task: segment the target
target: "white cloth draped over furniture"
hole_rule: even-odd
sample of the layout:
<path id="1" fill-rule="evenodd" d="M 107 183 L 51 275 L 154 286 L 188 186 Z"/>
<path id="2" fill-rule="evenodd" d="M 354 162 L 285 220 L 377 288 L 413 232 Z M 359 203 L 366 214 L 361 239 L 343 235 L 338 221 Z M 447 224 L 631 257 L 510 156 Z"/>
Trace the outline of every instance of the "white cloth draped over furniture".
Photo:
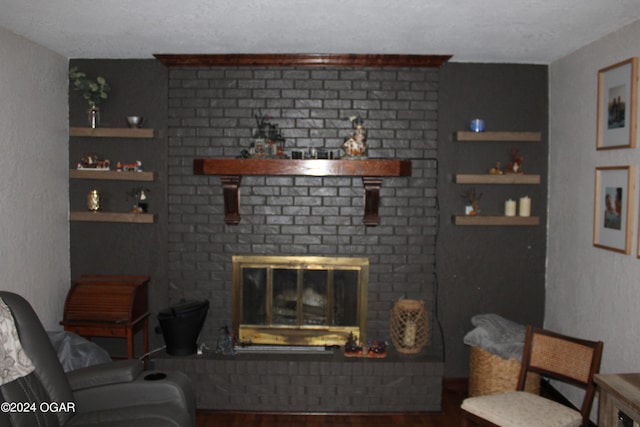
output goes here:
<path id="1" fill-rule="evenodd" d="M 0 297 L 0 386 L 8 383 L 25 376 L 33 372 L 35 368 L 30 359 L 24 351 L 20 342 L 14 319 L 9 308 Z"/>

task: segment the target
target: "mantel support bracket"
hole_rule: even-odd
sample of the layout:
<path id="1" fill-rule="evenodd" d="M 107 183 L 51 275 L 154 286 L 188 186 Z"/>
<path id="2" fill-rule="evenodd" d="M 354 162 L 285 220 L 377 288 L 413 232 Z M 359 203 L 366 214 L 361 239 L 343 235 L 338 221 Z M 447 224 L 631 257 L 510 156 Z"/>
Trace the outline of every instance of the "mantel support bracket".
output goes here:
<path id="1" fill-rule="evenodd" d="M 237 175 L 227 175 L 219 177 L 223 188 L 223 195 L 225 210 L 225 218 L 224 220 L 227 225 L 238 225 L 240 222 L 240 215 L 239 210 L 240 206 L 239 197 L 239 188 L 241 177 Z"/>
<path id="2" fill-rule="evenodd" d="M 380 224 L 379 210 L 380 196 L 380 189 L 384 178 L 405 177 L 411 177 L 411 160 L 383 159 L 336 160 L 320 159 L 260 159 L 207 158 L 194 160 L 193 169 L 195 175 L 218 175 L 222 184 L 225 214 L 224 222 L 228 225 L 238 225 L 241 219 L 240 214 L 240 200 L 239 189 L 242 176 L 297 176 L 330 177 L 338 176 L 345 177 L 361 177 L 364 189 L 364 212 L 363 223 L 367 226 L 376 226 Z"/>
<path id="3" fill-rule="evenodd" d="M 378 210 L 380 198 L 380 190 L 382 182 L 382 178 L 372 177 L 362 177 L 365 193 L 364 210 L 365 208 L 363 223 L 367 226 L 375 226 L 379 225 L 380 221 Z"/>
<path id="4" fill-rule="evenodd" d="M 241 180 L 241 176 L 235 175 L 222 175 L 220 179 L 222 186 L 225 211 L 225 216 L 224 220 L 227 225 L 238 225 L 241 219 L 240 213 L 239 189 Z M 382 183 L 382 178 L 372 177 L 362 177 L 365 194 L 363 223 L 367 226 L 376 226 L 380 224 L 379 212 L 380 190 Z"/>

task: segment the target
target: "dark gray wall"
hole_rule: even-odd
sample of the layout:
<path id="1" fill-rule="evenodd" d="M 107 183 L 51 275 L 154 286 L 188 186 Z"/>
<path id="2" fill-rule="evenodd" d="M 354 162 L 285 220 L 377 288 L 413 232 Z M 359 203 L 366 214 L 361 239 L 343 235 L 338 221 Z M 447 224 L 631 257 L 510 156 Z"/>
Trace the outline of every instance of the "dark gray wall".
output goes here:
<path id="1" fill-rule="evenodd" d="M 175 69 L 170 72 L 154 60 L 73 60 L 84 72 L 105 76 L 114 89 L 103 109 L 103 126 L 126 127 L 125 116 L 133 113 L 146 116 L 145 125 L 160 131 L 154 140 L 123 141 L 71 138 L 69 163 L 73 166 L 84 152 L 96 152 L 110 158 L 143 159 L 146 168 L 158 171 L 158 179 L 151 184 L 151 210 L 159 215 L 155 225 L 71 223 L 71 271 L 74 278 L 84 273 L 151 274 L 151 307 L 154 312 L 181 298 L 206 297 L 213 302 L 204 336 L 211 343 L 221 325 L 230 322 L 230 255 L 234 253 L 298 253 L 370 256 L 375 266 L 370 303 L 375 313 L 369 336 L 387 335 L 389 302 L 404 293 L 413 298 L 431 298 L 430 309 L 438 312 L 444 334 L 447 377 L 467 376 L 469 351 L 462 343 L 463 335 L 471 329 L 470 318 L 477 313 L 494 312 L 523 323 L 542 324 L 544 299 L 547 147 L 547 67 L 526 65 L 448 64 L 439 70 L 272 70 Z M 192 176 L 193 157 L 235 156 L 247 145 L 256 107 L 269 114 L 284 128 L 288 147 L 338 147 L 348 132 L 349 123 L 339 120 L 357 111 L 365 116 L 373 156 L 407 158 L 414 161 L 414 177 L 384 180 L 381 211 L 382 225 L 374 228 L 362 227 L 362 184 L 360 179 L 244 178 L 241 193 L 243 222 L 237 227 L 224 226 L 220 179 Z M 452 183 L 453 173 L 483 173 L 497 161 L 507 162 L 510 147 L 522 148 L 525 172 L 542 174 L 541 186 L 476 186 L 484 195 L 481 203 L 484 212 L 502 212 L 504 199 L 527 194 L 533 199 L 533 214 L 542 217 L 539 227 L 459 227 L 451 224 L 451 215 L 462 212 L 464 202 L 460 195 L 467 187 Z M 453 140 L 454 131 L 466 129 L 471 117 L 484 117 L 488 130 L 542 130 L 543 143 L 461 143 Z M 125 193 L 137 183 L 100 183 L 112 203 L 127 209 Z M 71 181 L 71 209 L 84 209 L 86 192 L 98 182 Z M 70 125 L 84 127 L 86 105 L 75 92 L 70 92 Z M 153 335 L 153 345 L 162 339 Z"/>
<path id="2" fill-rule="evenodd" d="M 145 170 L 158 172 L 155 182 L 106 181 L 70 179 L 70 210 L 86 210 L 86 194 L 93 188 L 99 189 L 104 199 L 104 210 L 124 212 L 130 210 L 132 203 L 127 197 L 127 192 L 134 188 L 143 186 L 150 189 L 149 198 L 149 212 L 157 214 L 157 222 L 152 224 L 107 223 L 91 222 L 71 222 L 71 276 L 73 280 L 84 274 L 139 274 L 151 276 L 150 289 L 151 327 L 156 326 L 155 313 L 168 305 L 167 254 L 167 210 L 166 206 L 167 180 L 167 149 L 166 134 L 167 100 L 167 69 L 155 60 L 71 60 L 70 67 L 77 66 L 92 79 L 103 75 L 112 88 L 109 97 L 101 106 L 102 127 L 127 127 L 126 115 L 140 115 L 144 117 L 143 127 L 156 129 L 156 137 L 151 139 L 107 138 L 70 138 L 69 155 L 70 168 L 74 168 L 84 153 L 95 153 L 112 161 L 114 168 L 116 162 L 142 160 Z M 69 90 L 69 126 L 87 127 L 87 104 L 78 91 Z M 150 348 L 162 345 L 162 338 L 152 333 Z"/>
<path id="3" fill-rule="evenodd" d="M 463 344 L 463 336 L 473 328 L 470 320 L 475 314 L 496 313 L 520 323 L 542 324 L 544 313 L 548 144 L 547 139 L 547 67 L 531 65 L 464 64 L 448 63 L 441 70 L 438 139 L 438 190 L 440 209 L 440 223 L 437 248 L 438 304 L 445 340 L 445 377 L 465 377 L 468 373 L 468 347 Z M 460 195 L 471 187 L 482 193 L 481 205 L 482 213 L 500 215 L 504 213 L 504 201 L 527 195 L 532 198 L 532 215 L 540 216 L 540 225 L 533 227 L 465 227 L 453 225 L 450 216 L 463 213 L 465 201 Z M 453 175 L 459 173 L 486 173 L 499 160 L 505 165 L 510 159 L 509 150 L 519 148 L 524 158 L 523 169 L 526 173 L 541 174 L 541 185 L 459 185 L 453 183 Z M 470 120 L 477 117 L 484 118 L 487 131 L 542 131 L 543 142 L 457 142 L 453 136 L 456 131 L 468 129 Z"/>

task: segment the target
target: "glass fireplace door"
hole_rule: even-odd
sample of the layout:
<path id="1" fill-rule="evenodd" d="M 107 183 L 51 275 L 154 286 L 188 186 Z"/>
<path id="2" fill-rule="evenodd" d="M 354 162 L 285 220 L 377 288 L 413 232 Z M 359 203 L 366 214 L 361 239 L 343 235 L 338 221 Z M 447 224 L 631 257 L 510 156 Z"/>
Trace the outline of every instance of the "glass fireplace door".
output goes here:
<path id="1" fill-rule="evenodd" d="M 235 256 L 234 261 L 234 304 L 233 308 L 234 328 L 241 340 L 264 344 L 313 345 L 343 345 L 349 334 L 364 338 L 366 327 L 366 313 L 368 270 L 368 260 L 361 258 L 296 257 L 257 257 Z"/>

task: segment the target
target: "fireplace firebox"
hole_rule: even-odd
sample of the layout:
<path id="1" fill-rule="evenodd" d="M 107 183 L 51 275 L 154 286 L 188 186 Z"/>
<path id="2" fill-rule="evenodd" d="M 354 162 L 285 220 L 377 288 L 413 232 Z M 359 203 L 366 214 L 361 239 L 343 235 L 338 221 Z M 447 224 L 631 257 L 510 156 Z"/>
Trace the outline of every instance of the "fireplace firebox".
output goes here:
<path id="1" fill-rule="evenodd" d="M 351 333 L 360 341 L 366 341 L 367 295 L 369 262 L 367 258 L 299 256 L 233 256 L 233 329 L 241 341 L 257 344 L 325 346 L 330 345 L 343 345 Z"/>

